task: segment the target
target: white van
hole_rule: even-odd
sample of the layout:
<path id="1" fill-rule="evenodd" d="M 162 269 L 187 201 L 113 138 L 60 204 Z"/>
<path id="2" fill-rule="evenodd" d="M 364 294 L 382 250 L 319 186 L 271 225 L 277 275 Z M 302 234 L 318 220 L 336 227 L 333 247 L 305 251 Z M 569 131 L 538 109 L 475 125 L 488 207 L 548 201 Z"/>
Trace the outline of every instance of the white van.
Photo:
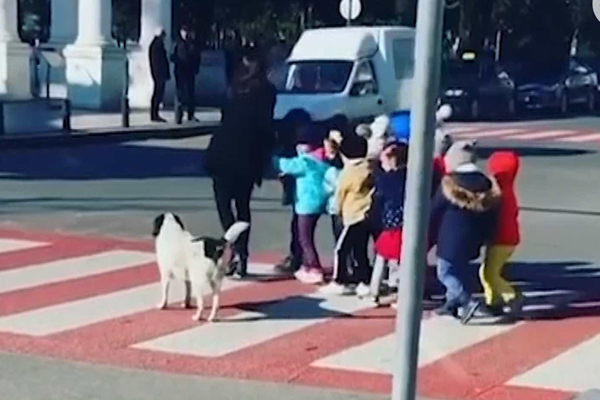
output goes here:
<path id="1" fill-rule="evenodd" d="M 293 49 L 285 65 L 271 74 L 271 78 L 278 90 L 275 119 L 284 120 L 299 112 L 308 114 L 312 121 L 319 122 L 344 117 L 349 121 L 355 123 L 368 120 L 380 114 L 410 109 L 411 85 L 414 72 L 414 45 L 415 29 L 407 27 L 344 27 L 342 28 L 324 28 L 305 31 Z"/>

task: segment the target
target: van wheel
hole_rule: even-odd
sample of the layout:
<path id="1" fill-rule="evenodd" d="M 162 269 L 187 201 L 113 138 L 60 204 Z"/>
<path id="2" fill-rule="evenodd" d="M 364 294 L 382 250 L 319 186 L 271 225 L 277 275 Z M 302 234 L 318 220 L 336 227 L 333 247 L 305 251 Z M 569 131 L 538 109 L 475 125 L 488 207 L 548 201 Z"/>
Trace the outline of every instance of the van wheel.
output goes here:
<path id="1" fill-rule="evenodd" d="M 560 112 L 563 114 L 567 114 L 569 110 L 569 102 L 567 93 L 563 92 L 561 95 L 560 102 Z"/>

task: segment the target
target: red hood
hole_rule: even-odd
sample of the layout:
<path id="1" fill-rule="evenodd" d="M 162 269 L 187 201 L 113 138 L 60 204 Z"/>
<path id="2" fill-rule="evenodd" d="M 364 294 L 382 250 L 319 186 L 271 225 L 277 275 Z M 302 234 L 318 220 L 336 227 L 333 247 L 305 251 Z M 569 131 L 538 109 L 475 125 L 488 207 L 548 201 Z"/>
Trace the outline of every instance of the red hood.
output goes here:
<path id="1" fill-rule="evenodd" d="M 520 160 L 516 153 L 509 151 L 500 151 L 492 154 L 488 163 L 488 167 L 491 173 L 496 179 L 501 187 L 502 188 L 507 187 L 511 187 L 515 184 L 516 177 L 520 167 Z"/>

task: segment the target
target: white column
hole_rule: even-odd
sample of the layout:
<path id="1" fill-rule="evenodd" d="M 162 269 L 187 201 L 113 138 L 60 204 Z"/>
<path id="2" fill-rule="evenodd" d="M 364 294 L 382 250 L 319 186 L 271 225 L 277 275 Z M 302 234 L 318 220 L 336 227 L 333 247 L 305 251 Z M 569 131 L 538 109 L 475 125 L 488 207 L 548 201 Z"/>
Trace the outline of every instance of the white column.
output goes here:
<path id="1" fill-rule="evenodd" d="M 150 44 L 159 28 L 163 28 L 167 34 L 168 38 L 170 40 L 172 15 L 172 0 L 141 0 L 141 33 L 139 43 L 141 47 L 149 47 Z"/>
<path id="2" fill-rule="evenodd" d="M 71 43 L 77 38 L 78 22 L 78 14 L 79 0 L 51 0 L 51 20 L 50 41 L 54 44 L 66 44 Z"/>
<path id="3" fill-rule="evenodd" d="M 173 39 L 170 38 L 172 22 L 172 0 L 141 0 L 141 17 L 140 24 L 141 31 L 139 45 L 129 54 L 130 66 L 131 82 L 129 90 L 130 103 L 132 107 L 145 108 L 149 107 L 153 88 L 153 83 L 151 77 L 148 53 L 149 47 L 159 28 L 163 28 L 167 34 L 167 39 L 165 43 L 168 52 Z M 169 99 L 173 97 L 172 80 L 167 85 L 166 94 L 165 98 Z"/>
<path id="4" fill-rule="evenodd" d="M 78 31 L 77 44 L 84 45 L 107 45 L 113 43 L 111 35 L 112 11 L 112 0 L 79 0 Z"/>
<path id="5" fill-rule="evenodd" d="M 19 41 L 17 26 L 18 22 L 17 9 L 17 0 L 0 0 L 0 42 Z"/>
<path id="6" fill-rule="evenodd" d="M 123 51 L 115 46 L 114 41 L 111 37 L 112 9 L 112 0 L 79 0 L 78 9 L 78 34 L 75 43 L 65 48 L 64 53 L 67 60 L 66 77 L 69 88 L 69 97 L 75 107 L 79 107 L 95 109 L 119 110 L 124 80 L 125 56 Z"/>
<path id="7" fill-rule="evenodd" d="M 6 93 L 22 97 L 30 97 L 30 90 L 29 61 L 30 51 L 29 47 L 20 41 L 17 28 L 18 21 L 17 8 L 17 0 L 0 0 L 0 94 Z"/>

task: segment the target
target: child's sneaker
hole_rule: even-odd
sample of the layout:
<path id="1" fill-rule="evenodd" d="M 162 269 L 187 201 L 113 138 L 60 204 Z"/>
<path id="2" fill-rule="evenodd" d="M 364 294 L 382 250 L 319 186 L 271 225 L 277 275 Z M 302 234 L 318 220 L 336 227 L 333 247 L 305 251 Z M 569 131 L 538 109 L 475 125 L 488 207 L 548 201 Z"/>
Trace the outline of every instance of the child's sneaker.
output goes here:
<path id="1" fill-rule="evenodd" d="M 319 290 L 320 293 L 324 295 L 335 295 L 339 296 L 350 295 L 352 294 L 352 290 L 348 287 L 337 283 L 336 282 L 332 282 L 327 285 L 323 287 Z"/>
<path id="2" fill-rule="evenodd" d="M 300 282 L 307 284 L 311 284 L 310 279 L 311 281 L 311 277 L 310 273 L 305 267 L 301 267 L 298 271 L 294 273 L 294 277 Z"/>
<path id="3" fill-rule="evenodd" d="M 369 297 L 371 293 L 370 288 L 369 286 L 363 283 L 361 283 L 357 286 L 356 291 L 356 295 L 360 298 L 364 298 Z"/>
<path id="4" fill-rule="evenodd" d="M 322 284 L 324 279 L 323 277 L 323 273 L 320 271 L 316 269 L 312 269 L 307 272 L 305 278 L 306 278 L 306 282 L 304 283 L 317 285 L 318 284 Z"/>

